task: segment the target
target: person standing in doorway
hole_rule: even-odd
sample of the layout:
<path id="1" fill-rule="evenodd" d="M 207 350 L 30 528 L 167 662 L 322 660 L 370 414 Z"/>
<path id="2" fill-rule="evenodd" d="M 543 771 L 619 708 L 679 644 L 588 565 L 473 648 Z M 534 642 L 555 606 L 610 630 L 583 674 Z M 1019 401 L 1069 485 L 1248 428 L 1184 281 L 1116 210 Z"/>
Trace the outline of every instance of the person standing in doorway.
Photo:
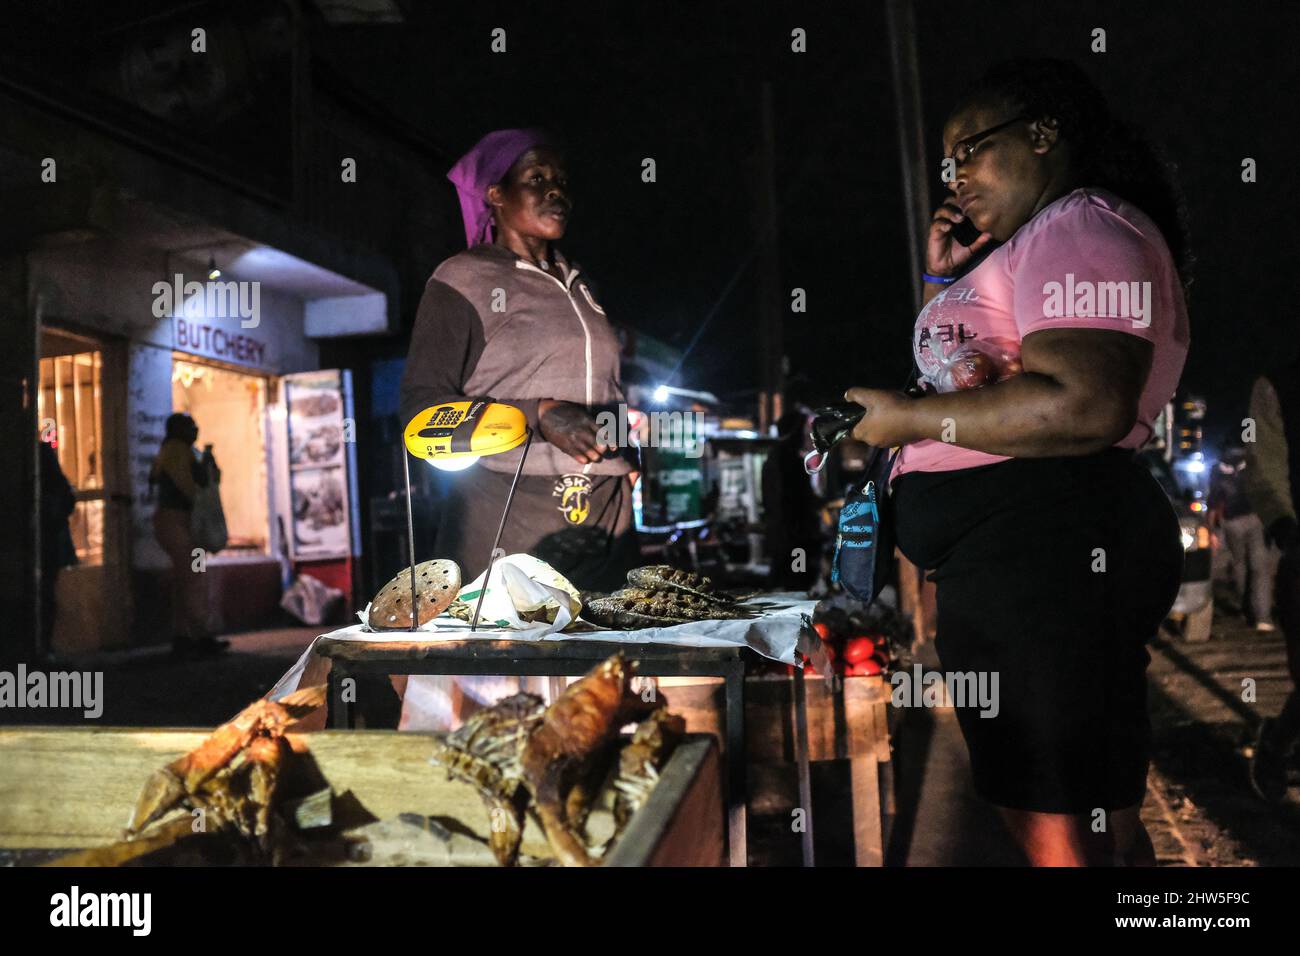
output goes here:
<path id="1" fill-rule="evenodd" d="M 229 643 L 209 635 L 207 627 L 207 590 L 205 572 L 195 569 L 195 544 L 191 524 L 194 502 L 200 488 L 208 486 L 210 471 L 193 449 L 199 430 L 192 417 L 176 412 L 166 419 L 164 440 L 150 470 L 150 484 L 157 486 L 157 503 L 153 519 L 154 534 L 171 562 L 170 584 L 172 644 L 174 653 L 181 657 L 199 657 L 224 651 Z"/>
<path id="2" fill-rule="evenodd" d="M 42 440 L 39 446 L 40 485 L 40 523 L 41 558 L 40 567 L 41 635 L 40 655 L 48 657 L 51 653 L 57 605 L 56 593 L 57 581 L 62 568 L 76 564 L 77 556 L 67 521 L 75 509 L 75 493 L 62 470 L 54 446 Z"/>

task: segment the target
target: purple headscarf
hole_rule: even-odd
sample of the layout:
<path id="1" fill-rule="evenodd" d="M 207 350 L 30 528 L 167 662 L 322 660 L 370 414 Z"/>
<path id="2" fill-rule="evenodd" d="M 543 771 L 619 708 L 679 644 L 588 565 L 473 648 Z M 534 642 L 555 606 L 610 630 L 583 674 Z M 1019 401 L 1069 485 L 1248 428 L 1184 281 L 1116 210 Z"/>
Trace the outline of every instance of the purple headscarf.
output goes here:
<path id="1" fill-rule="evenodd" d="M 530 149 L 548 143 L 547 135 L 539 129 L 505 129 L 488 133 L 454 165 L 447 175 L 458 191 L 468 246 L 492 241 L 492 212 L 485 195 L 487 187 L 501 181 L 517 159 Z"/>

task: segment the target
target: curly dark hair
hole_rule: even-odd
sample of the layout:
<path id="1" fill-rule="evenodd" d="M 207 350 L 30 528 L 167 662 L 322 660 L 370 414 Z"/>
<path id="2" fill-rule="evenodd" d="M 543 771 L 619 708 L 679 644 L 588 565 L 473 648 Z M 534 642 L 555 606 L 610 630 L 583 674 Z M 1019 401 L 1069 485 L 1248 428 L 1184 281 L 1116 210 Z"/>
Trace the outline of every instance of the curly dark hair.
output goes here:
<path id="1" fill-rule="evenodd" d="M 1061 138 L 1072 146 L 1079 185 L 1101 187 L 1142 209 L 1162 232 L 1186 292 L 1191 288 L 1193 262 L 1188 232 L 1186 204 L 1178 183 L 1176 169 L 1163 152 L 1135 127 L 1113 115 L 1103 94 L 1080 67 L 1067 61 L 1043 58 L 1020 58 L 999 63 L 990 68 L 963 97 L 952 113 L 976 106 L 994 105 L 1037 118 L 1046 116 L 1058 121 Z"/>

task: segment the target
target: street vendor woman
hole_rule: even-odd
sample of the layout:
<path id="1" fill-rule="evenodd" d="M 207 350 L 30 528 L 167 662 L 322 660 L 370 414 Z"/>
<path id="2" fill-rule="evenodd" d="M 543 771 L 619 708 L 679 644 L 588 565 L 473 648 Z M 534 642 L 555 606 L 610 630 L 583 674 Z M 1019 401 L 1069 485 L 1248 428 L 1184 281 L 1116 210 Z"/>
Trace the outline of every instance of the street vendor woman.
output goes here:
<path id="1" fill-rule="evenodd" d="M 999 808 L 1014 838 L 1033 865 L 1154 864 L 1151 843 L 1140 821 L 1151 738 L 1146 705 L 1146 650 L 1179 587 L 1182 559 L 1178 521 L 1167 498 L 1132 452 L 1152 435 L 1154 421 L 1178 385 L 1189 342 L 1182 269 L 1188 258 L 1177 193 L 1164 165 L 1134 131 L 1113 118 L 1101 94 L 1077 67 L 1058 61 L 1017 61 L 995 67 L 971 89 L 946 122 L 942 142 L 954 177 L 929 229 L 925 305 L 914 325 L 913 354 L 929 394 L 914 399 L 886 390 L 853 388 L 846 397 L 867 409 L 853 436 L 876 446 L 902 446 L 891 473 L 899 548 L 937 583 L 937 651 L 946 674 L 998 678 L 999 709 L 992 718 L 973 707 L 957 707 L 978 793 Z M 965 219 L 981 233 L 969 249 L 953 242 L 953 231 Z"/>
<path id="2" fill-rule="evenodd" d="M 620 377 L 620 344 L 586 278 L 553 244 L 564 236 L 572 207 L 564 157 L 539 130 L 500 130 L 487 134 L 447 174 L 458 190 L 469 248 L 439 264 L 427 284 L 417 314 L 401 389 L 403 423 L 425 408 L 441 402 L 486 397 L 521 408 L 534 435 L 500 546 L 505 554 L 525 552 L 548 562 L 580 589 L 610 591 L 624 585 L 626 572 L 638 563 L 631 495 L 633 464 L 600 439 L 596 416 L 602 409 L 617 413 L 624 397 Z M 440 513 L 436 556 L 456 560 L 467 583 L 484 570 L 523 447 L 483 459 L 456 479 Z"/>
<path id="3" fill-rule="evenodd" d="M 553 245 L 565 235 L 572 206 L 564 157 L 541 131 L 507 129 L 486 134 L 447 174 L 459 193 L 468 249 L 442 262 L 429 279 L 417 313 L 399 398 L 403 424 L 427 407 L 443 402 L 486 397 L 521 409 L 534 435 L 500 544 L 503 554 L 523 552 L 547 562 L 581 590 L 612 591 L 626 584 L 626 572 L 640 563 L 632 512 L 633 463 L 605 442 L 595 417 L 603 411 L 623 414 L 619 342 L 584 274 Z M 474 467 L 452 477 L 450 493 L 441 502 L 435 556 L 456 561 L 467 584 L 484 571 L 523 447 L 480 459 Z M 475 709 L 519 688 L 516 679 L 461 677 L 394 681 L 405 698 L 402 727 L 452 726 Z"/>

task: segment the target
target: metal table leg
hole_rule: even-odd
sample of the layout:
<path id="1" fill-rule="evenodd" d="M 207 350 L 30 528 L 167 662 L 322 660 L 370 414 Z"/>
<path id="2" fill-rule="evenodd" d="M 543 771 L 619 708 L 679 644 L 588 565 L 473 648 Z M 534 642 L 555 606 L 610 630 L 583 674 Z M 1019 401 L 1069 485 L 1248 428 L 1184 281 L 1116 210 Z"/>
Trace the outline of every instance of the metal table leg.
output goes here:
<path id="1" fill-rule="evenodd" d="M 727 792 L 729 860 L 732 867 L 747 867 L 747 801 L 744 697 L 745 663 L 742 659 L 727 666 L 724 689 L 725 697 L 727 750 L 726 756 L 728 780 Z"/>
<path id="2" fill-rule="evenodd" d="M 353 703 L 343 697 L 344 686 L 343 681 L 351 675 L 340 661 L 334 660 L 331 665 L 328 680 L 328 693 L 330 720 L 331 726 L 335 729 L 355 729 L 355 716 L 353 710 Z"/>
<path id="3" fill-rule="evenodd" d="M 560 675 L 552 675 L 548 677 L 548 686 L 551 702 L 555 701 L 563 692 L 566 686 L 565 677 Z"/>
<path id="4" fill-rule="evenodd" d="M 799 798 L 799 805 L 803 812 L 803 830 L 801 834 L 801 849 L 804 867 L 815 867 L 813 822 L 808 735 L 806 692 L 803 668 L 795 667 L 794 672 L 794 694 L 795 752 L 797 767 Z"/>

